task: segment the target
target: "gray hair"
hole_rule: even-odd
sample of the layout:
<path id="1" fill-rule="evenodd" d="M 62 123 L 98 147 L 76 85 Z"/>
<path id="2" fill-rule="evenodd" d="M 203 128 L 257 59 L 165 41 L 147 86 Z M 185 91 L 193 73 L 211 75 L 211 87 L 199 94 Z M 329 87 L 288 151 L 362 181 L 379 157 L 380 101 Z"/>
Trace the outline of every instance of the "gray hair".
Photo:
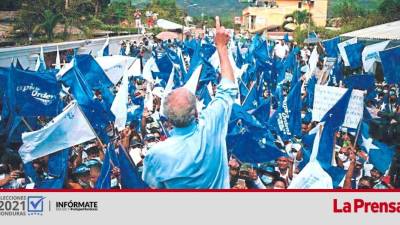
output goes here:
<path id="1" fill-rule="evenodd" d="M 163 114 L 169 119 L 173 126 L 180 128 L 186 127 L 190 125 L 196 118 L 196 97 L 190 92 L 186 88 L 184 92 L 181 87 L 169 93 L 165 100 L 163 104 Z M 181 101 L 176 101 L 179 99 Z"/>

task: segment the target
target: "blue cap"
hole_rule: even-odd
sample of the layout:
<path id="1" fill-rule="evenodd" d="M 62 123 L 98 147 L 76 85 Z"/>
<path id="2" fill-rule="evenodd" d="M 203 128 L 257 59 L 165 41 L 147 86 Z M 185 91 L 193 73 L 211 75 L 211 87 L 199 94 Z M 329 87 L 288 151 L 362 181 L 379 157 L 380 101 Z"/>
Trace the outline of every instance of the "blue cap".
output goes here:
<path id="1" fill-rule="evenodd" d="M 96 159 L 91 159 L 83 163 L 87 167 L 89 168 L 93 166 L 101 166 L 102 164 L 103 163 Z"/>
<path id="2" fill-rule="evenodd" d="M 86 164 L 82 164 L 76 168 L 75 169 L 73 172 L 73 174 L 82 174 L 86 173 L 90 171 L 90 168 L 85 165 Z"/>

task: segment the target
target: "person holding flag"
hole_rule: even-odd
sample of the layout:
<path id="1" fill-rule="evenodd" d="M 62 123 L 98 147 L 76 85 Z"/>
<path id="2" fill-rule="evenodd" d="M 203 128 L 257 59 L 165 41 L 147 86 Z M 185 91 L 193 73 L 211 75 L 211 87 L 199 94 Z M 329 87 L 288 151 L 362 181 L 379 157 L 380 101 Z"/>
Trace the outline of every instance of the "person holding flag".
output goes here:
<path id="1" fill-rule="evenodd" d="M 196 104 L 196 96 L 184 87 L 173 90 L 166 98 L 164 104 L 164 113 L 174 127 L 171 133 L 171 137 L 164 142 L 160 142 L 150 148 L 143 162 L 143 170 L 142 179 L 152 188 L 197 188 L 226 189 L 230 187 L 229 180 L 229 173 L 226 140 L 227 128 L 233 104 L 236 98 L 237 90 L 232 66 L 229 59 L 227 45 L 230 39 L 228 31 L 221 27 L 219 17 L 216 17 L 216 29 L 215 44 L 219 56 L 221 68 L 221 80 L 218 86 L 214 100 L 210 102 L 207 108 L 203 110 L 199 116 L 197 116 Z"/>

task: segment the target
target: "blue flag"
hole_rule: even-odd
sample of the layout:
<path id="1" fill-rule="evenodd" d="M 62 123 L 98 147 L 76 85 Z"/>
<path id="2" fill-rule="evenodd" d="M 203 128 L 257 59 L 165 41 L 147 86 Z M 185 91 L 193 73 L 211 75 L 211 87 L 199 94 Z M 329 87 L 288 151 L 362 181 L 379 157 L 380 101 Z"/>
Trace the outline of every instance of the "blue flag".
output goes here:
<path id="1" fill-rule="evenodd" d="M 113 154 L 115 155 L 114 143 L 110 143 L 107 148 L 106 152 L 102 166 L 100 174 L 97 180 L 95 185 L 95 189 L 110 189 L 111 187 L 111 176 L 112 166 L 111 162 L 115 164 L 116 160 L 112 160 L 110 155 Z"/>
<path id="2" fill-rule="evenodd" d="M 337 57 L 339 53 L 338 45 L 340 42 L 340 37 L 336 37 L 331 39 L 323 41 L 322 44 L 324 46 L 327 57 Z"/>
<path id="3" fill-rule="evenodd" d="M 350 100 L 352 89 L 349 89 L 328 112 L 324 116 L 320 122 L 325 122 L 322 132 L 319 144 L 317 158 L 322 168 L 332 177 L 333 185 L 335 187 L 337 187 L 343 178 L 345 174 L 344 170 L 331 165 L 333 153 L 334 144 L 334 134 L 338 131 L 339 127 L 343 124 L 348 106 Z"/>
<path id="4" fill-rule="evenodd" d="M 21 116 L 55 116 L 59 114 L 61 103 L 59 96 L 59 93 L 61 89 L 61 85 L 57 81 L 53 72 L 36 72 L 16 69 L 12 65 L 8 83 L 8 91 L 7 95 L 9 102 L 9 109 Z"/>
<path id="5" fill-rule="evenodd" d="M 269 121 L 271 129 L 275 131 L 283 140 L 288 140 L 292 138 L 292 137 L 296 135 L 301 136 L 301 110 L 302 106 L 301 97 L 301 81 L 298 81 L 295 85 L 295 87 L 290 91 L 288 96 L 284 98 L 283 102 L 279 105 L 277 110 L 272 116 Z"/>
<path id="6" fill-rule="evenodd" d="M 253 163 L 267 162 L 275 159 L 286 154 L 286 153 L 278 149 L 272 141 L 272 136 L 256 118 L 245 111 L 241 106 L 234 104 L 232 108 L 232 112 L 228 128 L 227 143 L 227 149 L 238 158 L 243 161 Z"/>
<path id="7" fill-rule="evenodd" d="M 125 150 L 121 147 L 120 146 L 118 156 L 120 167 L 121 180 L 121 184 L 122 188 L 130 188 L 143 189 L 147 189 L 148 185 L 142 180 L 138 172 L 136 167 L 130 158 Z"/>
<path id="8" fill-rule="evenodd" d="M 238 42 L 236 44 L 236 50 L 237 48 L 235 62 L 236 62 L 236 66 L 239 68 L 241 68 L 243 66 L 244 62 L 240 49 Z"/>
<path id="9" fill-rule="evenodd" d="M 364 47 L 364 46 L 362 43 L 358 42 L 357 43 L 345 46 L 344 48 L 349 62 L 351 70 L 352 69 L 356 69 L 362 66 L 362 51 Z"/>
<path id="10" fill-rule="evenodd" d="M 257 108 L 259 104 L 258 101 L 258 94 L 256 85 L 254 84 L 250 91 L 249 92 L 244 100 L 243 104 L 242 105 L 243 109 L 246 111 L 252 110 Z"/>
<path id="11" fill-rule="evenodd" d="M 68 162 L 70 151 L 70 149 L 66 149 L 49 155 L 48 166 L 48 176 L 44 179 L 34 186 L 40 189 L 61 189 L 64 187 L 64 183 L 67 177 Z"/>
<path id="12" fill-rule="evenodd" d="M 315 90 L 315 86 L 317 82 L 317 80 L 315 76 L 313 76 L 308 80 L 307 87 L 307 106 L 312 109 L 313 107 L 314 96 Z"/>
<path id="13" fill-rule="evenodd" d="M 354 89 L 367 90 L 369 90 L 370 91 L 375 89 L 375 76 L 371 74 L 363 74 L 361 75 L 352 75 L 345 79 L 344 82 L 346 86 L 346 87 Z"/>
<path id="14" fill-rule="evenodd" d="M 369 155 L 369 162 L 374 165 L 375 168 L 383 174 L 388 170 L 393 158 L 394 152 L 394 148 L 390 147 L 383 143 L 373 139 L 369 134 L 369 126 L 367 122 L 362 122 L 360 130 L 360 136 L 358 139 L 358 143 L 363 150 Z"/>
<path id="15" fill-rule="evenodd" d="M 76 55 L 74 59 L 75 60 L 75 64 L 81 73 L 83 78 L 91 88 L 96 89 L 100 89 L 104 87 L 109 87 L 113 86 L 113 84 L 107 76 L 103 70 L 93 57 L 89 54 L 83 54 L 79 55 Z"/>
<path id="16" fill-rule="evenodd" d="M 8 79 L 10 72 L 10 68 L 0 67 L 0 98 L 4 97 L 5 91 L 7 89 L 7 85 Z"/>
<path id="17" fill-rule="evenodd" d="M 381 59 L 383 70 L 385 81 L 389 84 L 399 84 L 400 82 L 400 47 L 395 47 L 382 51 L 378 52 Z"/>
<path id="18" fill-rule="evenodd" d="M 266 126 L 269 119 L 271 103 L 270 100 L 270 98 L 266 99 L 262 99 L 259 104 L 258 108 L 256 108 L 252 114 L 253 115 L 254 115 L 259 122 L 263 125 Z"/>
<path id="19" fill-rule="evenodd" d="M 169 75 L 170 74 L 172 70 L 173 64 L 170 59 L 166 53 L 160 53 L 160 56 L 158 56 L 158 52 L 156 58 L 155 56 L 155 61 L 158 68 L 160 72 L 165 73 Z"/>

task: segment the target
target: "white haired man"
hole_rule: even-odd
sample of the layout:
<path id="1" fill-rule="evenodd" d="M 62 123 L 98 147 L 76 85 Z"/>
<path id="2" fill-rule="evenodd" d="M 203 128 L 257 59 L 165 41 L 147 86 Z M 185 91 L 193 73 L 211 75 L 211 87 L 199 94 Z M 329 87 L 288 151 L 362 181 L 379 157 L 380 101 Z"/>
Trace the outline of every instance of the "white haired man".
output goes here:
<path id="1" fill-rule="evenodd" d="M 221 67 L 221 81 L 217 88 L 215 99 L 198 115 L 196 108 L 196 97 L 185 88 L 178 88 L 171 92 L 166 98 L 164 105 L 164 115 L 166 115 L 174 127 L 171 133 L 171 137 L 163 142 L 159 142 L 150 149 L 143 162 L 143 170 L 142 179 L 152 188 L 183 188 L 187 189 L 200 188 L 226 189 L 230 187 L 229 182 L 229 171 L 226 144 L 226 137 L 228 125 L 232 107 L 237 94 L 237 88 L 234 82 L 233 70 L 228 57 L 228 52 L 227 45 L 230 39 L 229 34 L 220 24 L 219 17 L 216 17 L 216 29 L 215 44 L 219 55 Z"/>

